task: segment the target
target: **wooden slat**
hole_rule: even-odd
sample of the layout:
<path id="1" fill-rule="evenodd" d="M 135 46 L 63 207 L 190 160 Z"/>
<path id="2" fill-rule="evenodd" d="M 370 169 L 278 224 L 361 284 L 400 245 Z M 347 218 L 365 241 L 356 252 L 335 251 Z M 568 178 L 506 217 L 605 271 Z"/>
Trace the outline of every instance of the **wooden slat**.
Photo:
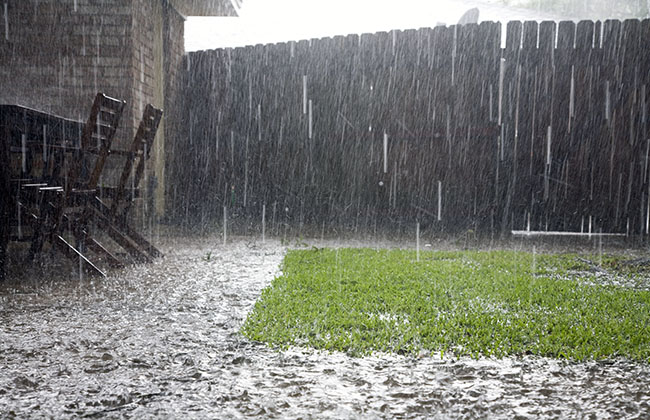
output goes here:
<path id="1" fill-rule="evenodd" d="M 86 273 L 103 277 L 106 277 L 106 274 L 91 262 L 87 258 L 71 245 L 60 235 L 55 235 L 53 239 L 53 245 L 60 251 L 69 259 L 74 262 L 80 262 L 82 268 Z"/>
<path id="2" fill-rule="evenodd" d="M 109 219 L 96 208 L 92 208 L 95 210 L 94 215 L 97 220 L 100 227 L 118 244 L 137 262 L 146 263 L 152 262 L 152 259 L 145 253 L 138 248 L 130 239 L 117 229 Z"/>
<path id="3" fill-rule="evenodd" d="M 87 238 L 85 245 L 92 251 L 99 255 L 106 260 L 109 265 L 113 268 L 121 268 L 125 267 L 124 263 L 120 261 L 117 257 L 107 250 L 103 245 L 93 238 Z"/>
<path id="4" fill-rule="evenodd" d="M 582 21 L 577 24 L 576 31 L 574 69 L 574 112 L 571 124 L 573 144 L 565 172 L 567 176 L 562 178 L 565 183 L 562 197 L 566 202 L 567 212 L 572 219 L 572 226 L 579 226 L 584 217 L 594 216 L 589 206 L 589 200 L 583 196 L 572 200 L 568 199 L 583 188 L 589 188 L 592 181 L 590 176 L 594 158 L 593 150 L 597 150 L 599 146 L 598 137 L 593 135 L 594 131 L 598 129 L 602 120 L 602 109 L 597 80 L 599 68 L 597 55 L 593 48 L 595 24 L 591 21 Z M 599 161 L 597 167 L 603 164 Z"/>

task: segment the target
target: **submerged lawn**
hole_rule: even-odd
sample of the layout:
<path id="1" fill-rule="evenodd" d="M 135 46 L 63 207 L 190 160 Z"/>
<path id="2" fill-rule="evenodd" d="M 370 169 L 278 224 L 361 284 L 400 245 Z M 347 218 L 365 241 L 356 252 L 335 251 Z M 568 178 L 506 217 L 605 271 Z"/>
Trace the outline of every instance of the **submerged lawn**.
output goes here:
<path id="1" fill-rule="evenodd" d="M 251 339 L 281 346 L 304 345 L 362 355 L 377 351 L 415 354 L 423 350 L 443 354 L 450 352 L 458 356 L 532 354 L 580 360 L 622 357 L 650 362 L 650 292 L 598 284 L 585 261 L 571 255 L 536 255 L 520 252 L 501 251 L 479 252 L 422 252 L 418 263 L 414 251 L 357 249 L 313 249 L 289 251 L 284 261 L 281 275 L 264 291 L 241 330 Z M 575 270 L 581 270 L 580 279 L 575 279 Z"/>

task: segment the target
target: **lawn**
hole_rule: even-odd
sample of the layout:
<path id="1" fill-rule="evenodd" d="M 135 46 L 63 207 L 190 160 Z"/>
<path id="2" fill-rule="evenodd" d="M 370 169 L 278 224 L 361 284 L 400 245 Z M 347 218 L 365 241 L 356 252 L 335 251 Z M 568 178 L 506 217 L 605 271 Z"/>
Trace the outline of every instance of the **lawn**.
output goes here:
<path id="1" fill-rule="evenodd" d="M 575 255 L 535 255 L 523 252 L 495 251 L 421 252 L 418 262 L 414 251 L 361 249 L 290 250 L 283 261 L 282 272 L 262 294 L 242 327 L 243 334 L 249 338 L 276 346 L 305 345 L 320 349 L 344 351 L 354 355 L 364 355 L 379 351 L 406 354 L 430 353 L 458 356 L 469 355 L 475 357 L 531 354 L 577 360 L 622 358 L 650 362 L 650 292 L 608 284 L 601 284 L 606 272 L 614 270 L 618 278 L 639 275 L 633 270 L 619 270 L 620 257 L 607 257 L 591 264 L 588 258 Z"/>

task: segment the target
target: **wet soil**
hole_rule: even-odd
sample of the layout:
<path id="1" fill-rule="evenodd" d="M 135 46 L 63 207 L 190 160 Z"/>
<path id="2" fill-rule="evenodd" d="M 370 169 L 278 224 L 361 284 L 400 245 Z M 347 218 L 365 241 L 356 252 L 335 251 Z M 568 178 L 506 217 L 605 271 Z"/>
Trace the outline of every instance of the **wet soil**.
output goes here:
<path id="1" fill-rule="evenodd" d="M 286 247 L 277 241 L 234 238 L 225 247 L 218 239 L 194 239 L 170 238 L 161 244 L 166 257 L 152 264 L 132 267 L 112 274 L 105 280 L 80 279 L 74 274 L 58 277 L 26 272 L 27 280 L 0 285 L 0 418 L 73 418 L 82 417 L 142 418 L 488 418 L 648 418 L 650 414 L 650 365 L 623 361 L 577 363 L 529 356 L 500 359 L 471 359 L 425 354 L 418 357 L 382 355 L 360 358 L 299 348 L 280 351 L 245 339 L 237 331 L 263 288 L 277 275 Z M 333 244 L 320 241 L 317 246 Z"/>

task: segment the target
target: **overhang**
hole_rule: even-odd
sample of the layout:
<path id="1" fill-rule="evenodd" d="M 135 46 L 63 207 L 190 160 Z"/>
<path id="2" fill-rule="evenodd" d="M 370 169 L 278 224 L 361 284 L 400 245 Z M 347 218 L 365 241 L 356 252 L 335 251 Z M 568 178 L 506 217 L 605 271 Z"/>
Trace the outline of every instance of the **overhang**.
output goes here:
<path id="1" fill-rule="evenodd" d="M 172 6 L 181 14 L 185 16 L 237 16 L 243 0 L 169 0 Z"/>

